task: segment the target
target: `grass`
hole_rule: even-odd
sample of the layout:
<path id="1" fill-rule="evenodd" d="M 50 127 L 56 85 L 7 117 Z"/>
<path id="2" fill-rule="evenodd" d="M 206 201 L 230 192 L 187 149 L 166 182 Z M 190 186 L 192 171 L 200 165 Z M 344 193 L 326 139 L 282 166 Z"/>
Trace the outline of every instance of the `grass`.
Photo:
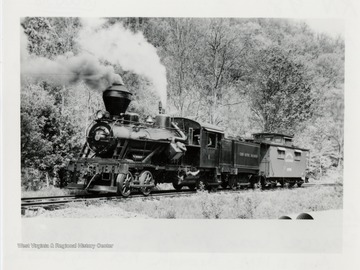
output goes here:
<path id="1" fill-rule="evenodd" d="M 61 189 L 56 187 L 50 186 L 51 187 L 46 187 L 36 191 L 28 190 L 23 190 L 21 191 L 21 195 L 23 198 L 28 197 L 38 197 L 57 196 L 61 196 L 70 195 L 70 191 L 65 189 Z"/>
<path id="2" fill-rule="evenodd" d="M 337 186 L 331 186 L 307 188 L 299 188 L 278 190 L 260 191 L 249 190 L 230 194 L 220 192 L 216 193 L 198 192 L 195 196 L 176 198 L 163 198 L 160 200 L 129 200 L 125 202 L 116 202 L 117 207 L 129 212 L 142 214 L 154 218 L 194 218 L 217 219 L 221 218 L 228 219 L 261 219 L 278 218 L 283 215 L 288 215 L 294 213 L 310 211 L 316 211 L 332 209 L 341 209 L 343 204 L 343 190 L 341 185 Z"/>
<path id="3" fill-rule="evenodd" d="M 70 212 L 72 217 L 120 217 L 124 218 L 133 217 L 140 217 L 176 219 L 276 219 L 284 215 L 288 215 L 296 213 L 336 209 L 342 209 L 343 205 L 343 191 L 342 174 L 334 174 L 330 180 L 338 185 L 330 186 L 318 186 L 303 188 L 281 189 L 261 191 L 259 190 L 243 190 L 235 193 L 217 192 L 218 193 L 198 192 L 194 196 L 154 199 L 145 198 L 141 199 L 132 199 L 120 201 L 96 202 L 87 202 L 84 204 L 78 204 L 70 205 L 65 209 L 54 211 L 49 216 L 55 216 L 68 217 Z M 23 197 L 40 196 L 56 196 L 69 194 L 69 191 L 57 188 L 51 187 L 37 191 L 23 191 Z M 163 185 L 158 189 L 171 189 L 170 185 Z"/>
<path id="4" fill-rule="evenodd" d="M 26 190 L 22 189 L 21 192 L 21 194 L 22 198 L 29 197 L 43 197 L 58 196 L 75 195 L 80 194 L 84 194 L 85 192 L 81 190 L 74 190 L 64 189 L 52 186 L 48 186 L 50 187 L 45 187 L 39 190 L 34 191 L 32 190 Z"/>
<path id="5" fill-rule="evenodd" d="M 199 192 L 189 197 L 181 197 L 154 199 L 145 198 L 141 199 L 132 199 L 121 201 L 91 201 L 83 203 L 74 203 L 69 205 L 64 209 L 52 211 L 39 212 L 42 216 L 54 217 L 111 217 L 132 218 L 189 219 L 276 219 L 284 215 L 288 215 L 296 213 L 334 209 L 342 209 L 343 205 L 343 188 L 341 184 L 334 186 L 322 186 L 303 188 L 283 189 L 263 191 L 257 190 L 246 190 L 233 193 L 216 192 L 218 193 Z"/>

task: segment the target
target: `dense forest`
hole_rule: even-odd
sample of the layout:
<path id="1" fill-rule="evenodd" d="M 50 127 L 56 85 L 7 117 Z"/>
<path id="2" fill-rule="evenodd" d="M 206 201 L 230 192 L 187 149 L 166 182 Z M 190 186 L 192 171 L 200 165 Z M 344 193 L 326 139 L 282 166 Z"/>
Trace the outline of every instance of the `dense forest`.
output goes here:
<path id="1" fill-rule="evenodd" d="M 296 145 L 310 149 L 310 171 L 314 178 L 321 178 L 328 170 L 341 170 L 343 165 L 344 81 L 344 57 L 345 45 L 342 37 L 333 38 L 325 34 L 314 33 L 305 23 L 285 19 L 187 18 L 109 18 L 89 20 L 78 18 L 36 18 L 22 18 L 21 25 L 21 148 L 22 186 L 26 189 L 39 188 L 43 185 L 58 185 L 62 171 L 69 159 L 76 157 L 85 141 L 85 131 L 96 111 L 103 108 L 101 93 L 111 82 L 122 81 L 133 94 L 130 110 L 139 113 L 142 118 L 156 114 L 158 101 L 162 101 L 168 114 L 187 117 L 223 127 L 228 135 L 248 137 L 254 132 L 267 131 L 294 134 Z"/>

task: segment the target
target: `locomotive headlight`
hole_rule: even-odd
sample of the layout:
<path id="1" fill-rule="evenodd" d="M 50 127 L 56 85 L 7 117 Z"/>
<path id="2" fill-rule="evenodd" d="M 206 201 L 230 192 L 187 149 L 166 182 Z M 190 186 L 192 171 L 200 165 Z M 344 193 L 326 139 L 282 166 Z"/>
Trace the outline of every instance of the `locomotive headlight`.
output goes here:
<path id="1" fill-rule="evenodd" d="M 104 113 L 100 110 L 96 112 L 96 119 L 102 119 L 104 117 Z"/>

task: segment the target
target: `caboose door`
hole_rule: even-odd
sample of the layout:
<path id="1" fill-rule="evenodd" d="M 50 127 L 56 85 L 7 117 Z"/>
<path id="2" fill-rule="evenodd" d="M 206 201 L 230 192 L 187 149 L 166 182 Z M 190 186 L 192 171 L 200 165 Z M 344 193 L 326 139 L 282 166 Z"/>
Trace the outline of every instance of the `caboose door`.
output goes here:
<path id="1" fill-rule="evenodd" d="M 213 168 L 219 166 L 219 143 L 221 134 L 204 130 L 203 131 L 201 145 L 201 159 L 200 166 L 203 167 L 209 167 Z"/>

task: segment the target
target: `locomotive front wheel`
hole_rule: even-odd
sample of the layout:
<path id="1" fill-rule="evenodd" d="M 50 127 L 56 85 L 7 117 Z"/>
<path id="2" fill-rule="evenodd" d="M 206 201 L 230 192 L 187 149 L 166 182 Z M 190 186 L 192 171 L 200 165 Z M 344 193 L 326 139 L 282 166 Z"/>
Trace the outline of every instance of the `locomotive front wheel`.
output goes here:
<path id="1" fill-rule="evenodd" d="M 154 180 L 152 175 L 150 171 L 144 171 L 140 174 L 139 178 L 142 185 L 149 185 L 154 183 Z M 145 196 L 148 196 L 151 192 L 152 188 L 150 187 L 144 187 L 140 188 L 141 193 Z"/>
<path id="2" fill-rule="evenodd" d="M 132 174 L 129 172 L 126 174 L 120 174 L 118 175 L 116 180 L 117 186 L 117 194 L 123 196 L 123 197 L 127 197 L 129 196 L 131 192 L 130 183 L 132 182 L 133 178 Z"/>

